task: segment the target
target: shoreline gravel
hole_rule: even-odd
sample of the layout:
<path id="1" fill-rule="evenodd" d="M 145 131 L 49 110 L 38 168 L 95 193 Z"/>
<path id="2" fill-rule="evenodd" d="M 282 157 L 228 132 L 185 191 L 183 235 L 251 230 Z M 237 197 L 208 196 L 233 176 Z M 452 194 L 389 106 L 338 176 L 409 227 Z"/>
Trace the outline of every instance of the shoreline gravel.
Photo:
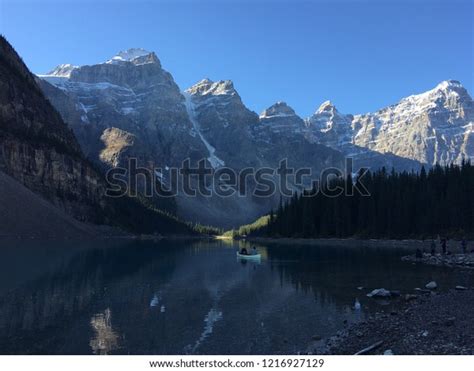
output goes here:
<path id="1" fill-rule="evenodd" d="M 386 354 L 403 355 L 474 355 L 474 288 L 463 288 L 461 289 L 453 289 L 444 293 L 431 292 L 426 294 L 412 295 L 406 298 L 406 303 L 398 312 L 384 313 L 379 313 L 338 333 L 329 339 L 313 342 L 307 349 L 308 354 L 352 355 L 374 345 L 374 348 L 362 353 L 380 355 Z"/>

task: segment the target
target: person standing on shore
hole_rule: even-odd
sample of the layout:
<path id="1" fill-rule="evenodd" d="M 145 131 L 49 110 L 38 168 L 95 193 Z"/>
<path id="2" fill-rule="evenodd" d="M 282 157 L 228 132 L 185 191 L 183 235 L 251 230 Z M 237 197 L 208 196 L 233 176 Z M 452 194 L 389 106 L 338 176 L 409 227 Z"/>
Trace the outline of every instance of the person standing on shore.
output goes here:
<path id="1" fill-rule="evenodd" d="M 447 251 L 447 243 L 446 238 L 443 238 L 441 241 L 442 253 L 445 255 Z"/>
<path id="2" fill-rule="evenodd" d="M 423 257 L 423 254 L 420 248 L 417 248 L 416 251 L 416 255 L 415 253 L 416 259 L 417 261 L 421 261 Z"/>
<path id="3" fill-rule="evenodd" d="M 432 240 L 431 245 L 431 254 L 433 257 L 436 253 L 436 245 L 435 240 Z"/>

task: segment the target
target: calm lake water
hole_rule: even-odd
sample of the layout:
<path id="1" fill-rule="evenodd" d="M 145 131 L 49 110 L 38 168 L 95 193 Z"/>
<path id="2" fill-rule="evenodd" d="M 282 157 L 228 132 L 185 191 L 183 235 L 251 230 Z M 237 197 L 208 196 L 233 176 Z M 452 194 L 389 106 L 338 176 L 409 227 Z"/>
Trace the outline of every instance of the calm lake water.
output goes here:
<path id="1" fill-rule="evenodd" d="M 0 241 L 0 354 L 292 354 L 306 349 L 313 335 L 330 336 L 344 327 L 345 319 L 349 323 L 363 319 L 372 312 L 397 309 L 400 300 L 378 301 L 366 297 L 367 291 L 382 287 L 408 293 L 434 279 L 438 282 L 441 290 L 459 285 L 470 285 L 471 276 L 444 269 L 411 264 L 399 258 L 408 252 L 400 249 L 353 247 L 287 246 L 257 245 L 263 256 L 261 262 L 241 261 L 236 258 L 237 243 L 215 242 L 90 241 L 72 242 Z M 362 305 L 360 310 L 352 309 L 357 298 Z"/>

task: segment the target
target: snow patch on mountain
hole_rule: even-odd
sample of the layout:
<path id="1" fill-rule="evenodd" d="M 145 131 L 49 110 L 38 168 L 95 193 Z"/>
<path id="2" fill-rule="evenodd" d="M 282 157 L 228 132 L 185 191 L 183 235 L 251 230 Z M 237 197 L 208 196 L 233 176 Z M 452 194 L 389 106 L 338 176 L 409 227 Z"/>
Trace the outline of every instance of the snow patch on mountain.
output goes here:
<path id="1" fill-rule="evenodd" d="M 280 117 L 292 117 L 296 116 L 296 114 L 294 110 L 284 102 L 280 101 L 273 105 L 262 112 L 259 117 L 261 119 L 268 119 Z"/>
<path id="2" fill-rule="evenodd" d="M 295 139 L 292 137 L 301 135 L 306 127 L 304 122 L 287 103 L 279 101 L 262 112 L 259 117 L 260 124 L 256 128 L 255 133 L 259 140 L 266 141 L 265 137 L 269 133 L 280 135 L 288 138 L 289 139 Z"/>
<path id="3" fill-rule="evenodd" d="M 474 159 L 474 154 L 470 146 L 474 140 L 471 128 L 474 121 L 474 105 L 472 99 L 459 81 L 453 80 L 449 80 L 439 83 L 435 88 L 420 94 L 412 95 L 402 99 L 396 104 L 383 108 L 376 112 L 353 116 L 340 114 L 334 106 L 328 101 L 323 103 L 315 113 L 306 120 L 308 138 L 312 141 L 316 141 L 347 153 L 357 147 L 357 152 L 374 151 L 383 154 L 393 154 L 402 158 L 414 160 L 432 165 L 436 163 L 447 164 L 454 162 L 459 162 L 463 159 Z"/>
<path id="4" fill-rule="evenodd" d="M 353 117 L 352 115 L 344 115 L 339 112 L 334 104 L 333 104 L 328 100 L 321 104 L 320 106 L 313 115 L 305 120 L 305 124 L 307 128 L 307 135 L 311 142 L 324 142 L 324 144 L 336 149 L 341 150 L 344 145 L 352 142 L 352 129 L 351 124 Z"/>
<path id="5" fill-rule="evenodd" d="M 208 142 L 202 133 L 196 115 L 194 103 L 193 103 L 191 94 L 186 90 L 183 94 L 185 100 L 185 106 L 190 120 L 193 126 L 194 132 L 198 135 L 202 142 L 208 150 L 209 154 L 208 160 L 213 168 L 216 169 L 220 167 L 225 166 L 225 162 L 216 156 L 215 153 L 216 149 Z"/>
<path id="6" fill-rule="evenodd" d="M 193 95 L 208 96 L 206 95 L 223 96 L 233 96 L 237 94 L 232 81 L 228 80 L 222 80 L 215 82 L 209 79 L 205 78 L 186 90 L 189 94 Z"/>
<path id="7" fill-rule="evenodd" d="M 144 50 L 146 49 L 138 48 L 132 48 L 122 51 L 121 51 L 116 55 L 106 62 L 112 64 L 116 62 L 130 62 L 137 58 L 149 55 L 151 52 Z"/>
<path id="8" fill-rule="evenodd" d="M 52 77 L 65 78 L 69 78 L 71 74 L 71 72 L 80 67 L 70 64 L 60 64 L 52 70 L 47 73 L 43 75 L 37 75 L 40 77 Z"/>
<path id="9" fill-rule="evenodd" d="M 335 107 L 330 100 L 326 100 L 328 101 L 323 102 L 317 110 L 316 113 L 321 113 L 325 111 L 332 111 Z"/>

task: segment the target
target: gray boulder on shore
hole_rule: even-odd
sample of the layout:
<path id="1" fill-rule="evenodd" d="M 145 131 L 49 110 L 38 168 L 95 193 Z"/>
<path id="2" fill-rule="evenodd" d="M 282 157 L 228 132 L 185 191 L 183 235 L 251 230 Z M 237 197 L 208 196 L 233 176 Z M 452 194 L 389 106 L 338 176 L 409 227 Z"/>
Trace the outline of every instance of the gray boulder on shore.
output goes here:
<path id="1" fill-rule="evenodd" d="M 375 289 L 367 295 L 368 297 L 383 298 L 389 297 L 391 296 L 391 292 L 390 291 L 383 288 L 378 288 L 380 289 Z"/>

